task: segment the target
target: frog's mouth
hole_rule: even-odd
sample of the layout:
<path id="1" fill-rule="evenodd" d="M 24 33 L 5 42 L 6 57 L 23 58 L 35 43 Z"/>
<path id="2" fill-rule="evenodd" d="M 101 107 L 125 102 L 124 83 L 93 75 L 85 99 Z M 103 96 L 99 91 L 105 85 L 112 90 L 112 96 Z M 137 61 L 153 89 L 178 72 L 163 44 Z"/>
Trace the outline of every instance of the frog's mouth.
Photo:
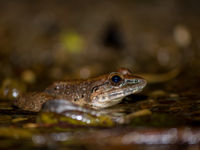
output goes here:
<path id="1" fill-rule="evenodd" d="M 146 81 L 143 79 L 137 79 L 137 83 L 136 84 L 135 80 L 127 79 L 129 80 L 125 81 L 123 85 L 119 87 L 112 87 L 112 88 L 97 95 L 93 97 L 92 96 L 92 101 L 91 103 L 92 107 L 97 109 L 102 108 L 104 108 L 112 106 L 120 102 L 126 96 L 137 93 L 141 92 L 142 90 L 146 85 Z"/>

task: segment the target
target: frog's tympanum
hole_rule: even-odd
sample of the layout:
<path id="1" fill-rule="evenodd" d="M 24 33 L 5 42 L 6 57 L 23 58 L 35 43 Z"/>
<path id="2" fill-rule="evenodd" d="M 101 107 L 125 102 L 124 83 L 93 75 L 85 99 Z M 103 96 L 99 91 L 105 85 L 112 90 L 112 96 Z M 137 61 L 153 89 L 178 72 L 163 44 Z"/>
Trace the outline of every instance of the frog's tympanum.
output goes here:
<path id="1" fill-rule="evenodd" d="M 68 110 L 68 108 L 75 110 L 81 110 L 83 112 L 87 111 L 84 109 L 89 109 L 97 112 L 97 108 L 98 109 L 109 107 L 119 103 L 125 96 L 136 93 L 140 92 L 146 85 L 146 81 L 142 78 L 134 75 L 127 69 L 122 68 L 117 71 L 118 72 L 113 72 L 97 77 L 84 80 L 76 80 L 60 82 L 56 82 L 50 86 L 46 88 L 43 92 L 34 93 L 30 93 L 23 96 L 16 100 L 14 104 L 20 108 L 25 110 L 38 112 L 43 108 L 50 111 L 58 113 L 62 112 L 64 110 Z M 42 107 L 43 103 L 45 105 Z"/>

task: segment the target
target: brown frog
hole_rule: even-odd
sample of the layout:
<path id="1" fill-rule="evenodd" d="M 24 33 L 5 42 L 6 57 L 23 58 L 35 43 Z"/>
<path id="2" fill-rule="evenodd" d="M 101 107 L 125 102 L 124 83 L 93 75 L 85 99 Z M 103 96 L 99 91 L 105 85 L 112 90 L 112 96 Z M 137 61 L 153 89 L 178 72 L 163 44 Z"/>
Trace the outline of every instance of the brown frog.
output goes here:
<path id="1" fill-rule="evenodd" d="M 56 82 L 48 87 L 42 92 L 29 93 L 17 99 L 13 104 L 24 110 L 32 111 L 37 112 L 41 110 L 43 104 L 51 100 L 57 100 L 58 103 L 52 102 L 50 107 L 57 105 L 62 105 L 62 103 L 59 103 L 59 100 L 67 101 L 76 105 L 80 107 L 81 106 L 97 109 L 104 108 L 115 105 L 120 102 L 125 96 L 136 93 L 140 92 L 146 85 L 146 81 L 142 78 L 134 75 L 128 69 L 122 68 L 117 71 L 118 72 L 113 72 L 97 77 L 84 80 L 75 80 L 59 82 Z M 57 108 L 59 107 L 54 107 Z"/>

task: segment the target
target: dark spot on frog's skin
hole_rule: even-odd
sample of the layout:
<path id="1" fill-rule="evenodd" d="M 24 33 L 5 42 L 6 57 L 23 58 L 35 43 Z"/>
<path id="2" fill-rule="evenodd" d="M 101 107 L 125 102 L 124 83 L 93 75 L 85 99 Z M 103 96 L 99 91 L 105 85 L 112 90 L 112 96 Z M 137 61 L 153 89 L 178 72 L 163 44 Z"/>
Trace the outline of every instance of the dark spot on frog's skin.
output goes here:
<path id="1" fill-rule="evenodd" d="M 77 97 L 76 99 L 75 97 L 74 101 L 78 101 Z"/>
<path id="2" fill-rule="evenodd" d="M 102 84 L 94 87 L 92 88 L 91 93 L 96 92 L 98 90 L 99 90 L 100 87 L 106 85 L 107 84 L 111 84 L 108 82 L 106 82 Z"/>
<path id="3" fill-rule="evenodd" d="M 92 92 L 96 92 L 99 88 L 100 87 L 96 86 L 92 89 Z"/>
<path id="4" fill-rule="evenodd" d="M 82 93 L 81 98 L 84 98 L 84 95 Z"/>
<path id="5" fill-rule="evenodd" d="M 54 89 L 55 91 L 58 90 L 59 90 L 59 86 L 56 86 Z"/>

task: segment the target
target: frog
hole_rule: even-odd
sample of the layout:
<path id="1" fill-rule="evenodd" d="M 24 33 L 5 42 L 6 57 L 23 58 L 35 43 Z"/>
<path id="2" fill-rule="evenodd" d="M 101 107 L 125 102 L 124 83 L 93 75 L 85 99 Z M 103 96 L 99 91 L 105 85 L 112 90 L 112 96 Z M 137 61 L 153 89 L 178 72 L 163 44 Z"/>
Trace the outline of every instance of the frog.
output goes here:
<path id="1" fill-rule="evenodd" d="M 47 111 L 54 112 L 60 114 L 67 111 L 78 111 L 82 113 L 89 113 L 94 115 L 99 116 L 98 110 L 110 107 L 115 105 L 121 102 L 123 98 L 129 95 L 134 94 L 141 92 L 147 83 L 145 79 L 141 77 L 134 75 L 129 69 L 125 68 L 121 68 L 117 71 L 113 72 L 96 77 L 85 79 L 71 80 L 54 82 L 53 84 L 47 87 L 44 91 L 40 92 L 35 92 L 29 93 L 25 95 L 20 96 L 13 104 L 21 109 L 34 112 Z"/>

